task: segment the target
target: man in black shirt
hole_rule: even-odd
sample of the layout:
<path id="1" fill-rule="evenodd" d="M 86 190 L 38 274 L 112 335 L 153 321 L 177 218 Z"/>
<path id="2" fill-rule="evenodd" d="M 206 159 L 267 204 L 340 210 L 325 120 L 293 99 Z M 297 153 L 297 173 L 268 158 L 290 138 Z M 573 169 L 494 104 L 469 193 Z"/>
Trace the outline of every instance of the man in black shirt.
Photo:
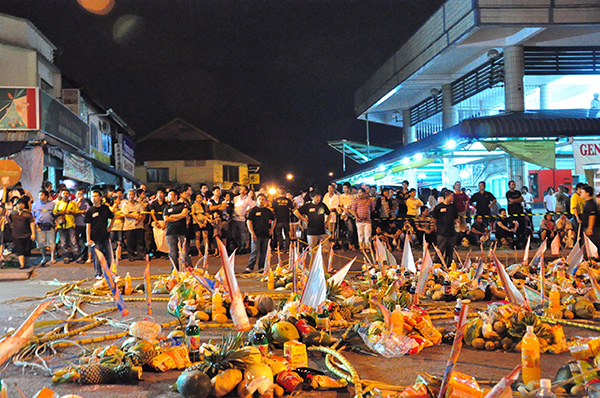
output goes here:
<path id="1" fill-rule="evenodd" d="M 12 251 L 18 258 L 21 269 L 25 268 L 25 256 L 29 256 L 31 248 L 31 239 L 35 240 L 36 233 L 35 228 L 35 220 L 33 216 L 26 208 L 29 202 L 25 197 L 18 198 L 16 209 L 9 214 L 8 219 L 10 222 L 13 240 Z"/>
<path id="2" fill-rule="evenodd" d="M 102 203 L 102 195 L 100 191 L 95 190 L 92 194 L 92 206 L 86 212 L 84 216 L 84 222 L 86 226 L 86 239 L 88 250 L 94 250 L 93 247 L 97 248 L 101 251 L 105 258 L 110 269 L 112 262 L 112 249 L 109 243 L 109 229 L 110 231 L 109 221 L 114 217 L 108 206 Z M 102 279 L 102 268 L 98 260 L 99 259 L 95 259 L 94 264 L 94 271 L 96 279 Z"/>
<path id="3" fill-rule="evenodd" d="M 582 213 L 580 215 L 582 228 L 585 232 L 585 233 L 594 245 L 600 250 L 600 221 L 598 221 L 598 206 L 595 200 L 593 187 L 587 185 L 582 188 L 581 196 L 585 201 Z"/>
<path id="4" fill-rule="evenodd" d="M 496 204 L 496 199 L 492 193 L 485 190 L 487 184 L 483 181 L 478 184 L 479 188 L 478 192 L 471 196 L 469 203 L 475 206 L 476 210 L 476 214 L 483 216 L 483 220 L 485 224 L 489 224 L 490 220 L 491 212 L 491 208 Z"/>
<path id="5" fill-rule="evenodd" d="M 456 242 L 456 233 L 455 222 L 458 217 L 458 212 L 453 202 L 453 192 L 448 190 L 444 192 L 443 201 L 437 205 L 436 205 L 431 214 L 434 221 L 435 229 L 437 233 L 437 239 L 436 237 L 437 246 L 443 255 L 447 266 L 450 266 L 453 258 L 453 252 Z"/>
<path id="6" fill-rule="evenodd" d="M 293 209 L 293 202 L 285 196 L 286 192 L 284 187 L 279 187 L 278 192 L 279 196 L 272 200 L 272 207 L 275 215 L 276 223 L 274 234 L 275 238 L 277 241 L 279 250 L 285 252 L 289 246 L 290 236 L 290 219 Z M 285 244 L 284 241 L 284 236 L 285 238 Z"/>
<path id="7" fill-rule="evenodd" d="M 314 192 L 311 194 L 312 202 L 306 203 L 294 212 L 296 216 L 307 224 L 307 239 L 310 249 L 316 246 L 321 242 L 325 240 L 328 236 L 325 231 L 325 226 L 327 217 L 330 213 L 330 211 L 326 205 L 321 202 L 322 195 Z"/>
<path id="8" fill-rule="evenodd" d="M 523 205 L 524 199 L 520 191 L 515 189 L 517 184 L 512 179 L 509 183 L 509 191 L 506 193 L 508 216 L 518 223 L 518 228 L 516 232 L 517 243 L 524 242 L 526 239 L 526 230 L 528 217 L 524 216 L 524 210 Z"/>
<path id="9" fill-rule="evenodd" d="M 276 225 L 275 216 L 271 210 L 266 207 L 267 199 L 264 194 L 257 195 L 257 205 L 250 210 L 247 217 L 247 224 L 251 239 L 251 253 L 249 257 L 248 266 L 243 273 L 253 273 L 258 258 L 258 272 L 262 272 L 264 268 L 268 244 L 270 238 Z"/>
<path id="10" fill-rule="evenodd" d="M 187 263 L 189 259 L 186 242 L 187 224 L 187 217 L 189 212 L 189 208 L 185 202 L 179 200 L 179 192 L 174 189 L 169 191 L 168 198 L 169 203 L 164 210 L 163 218 L 167 222 L 166 231 L 166 236 L 169 249 L 169 255 L 172 267 L 180 272 L 179 256 L 180 250 L 180 246 L 184 253 L 184 258 Z"/>

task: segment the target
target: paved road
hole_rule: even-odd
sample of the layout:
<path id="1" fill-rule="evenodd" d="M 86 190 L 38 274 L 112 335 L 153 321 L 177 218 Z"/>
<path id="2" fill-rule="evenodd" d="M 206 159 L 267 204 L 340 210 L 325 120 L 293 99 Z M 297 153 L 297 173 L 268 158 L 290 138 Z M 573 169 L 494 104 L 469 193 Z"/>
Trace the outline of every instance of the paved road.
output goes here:
<path id="1" fill-rule="evenodd" d="M 90 264 L 81 265 L 73 263 L 66 265 L 59 263 L 46 268 L 37 268 L 30 280 L 0 281 L 0 334 L 4 333 L 9 327 L 17 327 L 41 300 L 8 302 L 19 297 L 39 297 L 63 283 L 94 277 Z M 382 381 L 398 385 L 411 385 L 419 371 L 437 375 L 442 374 L 450 351 L 450 345 L 442 345 L 426 349 L 417 355 L 394 359 L 389 359 L 352 353 L 348 353 L 347 357 L 356 368 L 362 378 Z M 176 397 L 180 395 L 169 391 L 169 387 L 179 375 L 178 370 L 164 373 L 144 372 L 143 381 L 136 386 L 93 386 L 65 385 L 53 387 L 60 394 L 78 394 L 85 398 L 128 397 Z M 460 357 L 458 369 L 481 380 L 498 380 L 520 361 L 519 353 L 512 353 L 475 351 L 465 347 Z M 51 387 L 50 379 L 30 367 L 24 370 L 10 363 L 0 375 L 7 383 L 12 397 L 16 397 L 15 382 L 27 398 L 32 397 L 43 387 Z M 554 377 L 557 369 L 569 360 L 569 354 L 542 356 L 543 376 Z M 143 318 L 145 314 L 145 301 L 127 302 L 131 314 L 125 319 L 112 312 L 111 317 L 116 320 L 129 322 Z M 142 277 L 144 263 L 123 261 L 118 272 L 123 275 L 128 272 L 134 277 Z M 165 301 L 157 301 L 153 303 L 154 319 L 161 323 L 175 319 L 167 313 Z M 266 291 L 266 286 L 253 279 L 239 278 L 240 288 L 252 292 Z M 153 275 L 166 274 L 171 270 L 166 260 L 153 260 L 151 267 Z M 90 337 L 122 331 L 119 327 L 105 326 L 87 333 Z M 65 309 L 58 309 L 42 319 L 64 319 L 69 315 Z M 219 338 L 223 330 L 205 329 L 202 333 L 202 339 Z M 248 255 L 236 257 L 236 271 L 241 273 L 246 264 Z M 325 370 L 322 358 L 317 355 L 311 355 L 310 365 Z M 215 273 L 220 266 L 220 259 L 209 258 L 209 271 Z M 567 329 L 567 335 L 589 336 L 589 331 L 581 329 Z M 83 310 L 90 313 L 109 305 L 84 305 Z M 51 365 L 59 363 L 66 355 L 61 351 L 49 360 Z M 334 392 L 318 393 L 302 393 L 306 396 L 336 396 Z M 336 257 L 334 267 L 340 267 L 348 260 Z M 341 252 L 343 256 L 352 257 L 357 253 Z M 132 295 L 139 298 L 143 295 Z M 507 252 L 507 257 L 513 253 Z M 361 266 L 355 265 L 356 270 Z"/>

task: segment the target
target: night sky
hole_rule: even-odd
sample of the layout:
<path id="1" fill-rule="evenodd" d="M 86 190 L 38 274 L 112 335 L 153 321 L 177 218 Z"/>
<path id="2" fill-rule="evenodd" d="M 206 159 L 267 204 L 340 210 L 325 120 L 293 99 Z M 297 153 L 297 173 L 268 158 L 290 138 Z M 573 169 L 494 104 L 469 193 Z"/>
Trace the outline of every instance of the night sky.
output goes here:
<path id="1" fill-rule="evenodd" d="M 30 19 L 58 48 L 56 62 L 61 71 L 104 106 L 115 110 L 135 131 L 138 136 L 144 136 L 176 117 L 184 119 L 224 142 L 259 160 L 263 164 L 262 179 L 283 182 L 286 173 L 293 172 L 299 185 L 324 184 L 330 171 L 340 176 L 342 168 L 341 154 L 328 147 L 326 142 L 343 138 L 365 142 L 365 122 L 356 120 L 354 109 L 354 93 L 427 19 L 444 2 L 440 0 L 262 0 L 119 0 L 108 15 L 101 16 L 89 13 L 74 0 L 1 0 L 0 12 Z M 371 125 L 371 141 L 373 145 L 394 146 L 400 142 L 401 129 Z"/>

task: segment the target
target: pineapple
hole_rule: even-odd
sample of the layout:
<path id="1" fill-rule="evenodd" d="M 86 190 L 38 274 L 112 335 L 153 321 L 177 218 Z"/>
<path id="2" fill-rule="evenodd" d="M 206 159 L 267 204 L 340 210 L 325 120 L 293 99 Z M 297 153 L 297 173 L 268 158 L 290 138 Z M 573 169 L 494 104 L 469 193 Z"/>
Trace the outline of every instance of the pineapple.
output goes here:
<path id="1" fill-rule="evenodd" d="M 127 350 L 126 357 L 130 359 L 133 365 L 138 366 L 144 365 L 150 362 L 154 357 L 158 355 L 158 351 L 155 349 L 153 344 L 147 341 L 141 340 L 134 346 Z"/>
<path id="2" fill-rule="evenodd" d="M 326 299 L 335 303 L 339 303 L 343 301 L 345 299 L 344 298 L 342 294 L 343 289 L 340 283 L 327 282 L 327 294 Z"/>
<path id="3" fill-rule="evenodd" d="M 195 370 L 199 370 L 205 373 L 211 378 L 213 377 L 223 370 L 236 367 L 242 369 L 245 365 L 242 358 L 249 355 L 249 351 L 242 350 L 244 345 L 243 334 L 241 333 L 234 334 L 230 333 L 223 337 L 221 343 L 211 352 L 202 359 L 200 363 L 187 368 L 187 371 Z"/>
<path id="4" fill-rule="evenodd" d="M 109 384 L 115 382 L 116 378 L 116 375 L 112 368 L 106 365 L 94 364 L 86 365 L 80 368 L 80 380 L 81 384 Z"/>
<path id="5" fill-rule="evenodd" d="M 357 309 L 353 306 L 345 303 L 338 305 L 337 310 L 338 312 L 344 320 L 349 321 L 351 321 L 353 316 Z"/>
<path id="6" fill-rule="evenodd" d="M 542 322 L 536 314 L 532 312 L 521 311 L 521 312 L 516 313 L 509 319 L 507 331 L 510 336 L 520 339 L 522 338 L 526 331 L 526 327 L 530 325 L 534 326 L 534 332 L 539 339 L 544 339 L 546 342 L 551 344 L 553 341 L 553 336 L 549 325 Z"/>

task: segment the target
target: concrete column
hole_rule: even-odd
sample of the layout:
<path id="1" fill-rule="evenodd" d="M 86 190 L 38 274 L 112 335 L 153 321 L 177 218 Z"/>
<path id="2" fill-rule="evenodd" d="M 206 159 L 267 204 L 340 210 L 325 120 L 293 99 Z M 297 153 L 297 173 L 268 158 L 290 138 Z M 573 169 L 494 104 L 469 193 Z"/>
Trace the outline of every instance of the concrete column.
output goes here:
<path id="1" fill-rule="evenodd" d="M 509 46 L 504 49 L 504 64 L 505 74 L 504 78 L 505 86 L 505 108 L 507 112 L 521 112 L 525 110 L 524 101 L 523 76 L 524 76 L 524 51 L 522 46 Z"/>
<path id="2" fill-rule="evenodd" d="M 451 127 L 459 123 L 458 116 L 458 112 L 455 106 L 452 105 L 452 84 L 444 84 L 442 87 L 442 127 L 445 129 Z"/>
<path id="3" fill-rule="evenodd" d="M 404 145 L 406 145 L 417 141 L 415 128 L 411 124 L 410 109 L 405 109 L 401 112 L 403 112 L 403 138 Z"/>
<path id="4" fill-rule="evenodd" d="M 539 86 L 540 91 L 539 94 L 539 106 L 541 110 L 548 109 L 549 109 L 551 98 L 550 92 L 547 84 L 544 84 Z"/>

